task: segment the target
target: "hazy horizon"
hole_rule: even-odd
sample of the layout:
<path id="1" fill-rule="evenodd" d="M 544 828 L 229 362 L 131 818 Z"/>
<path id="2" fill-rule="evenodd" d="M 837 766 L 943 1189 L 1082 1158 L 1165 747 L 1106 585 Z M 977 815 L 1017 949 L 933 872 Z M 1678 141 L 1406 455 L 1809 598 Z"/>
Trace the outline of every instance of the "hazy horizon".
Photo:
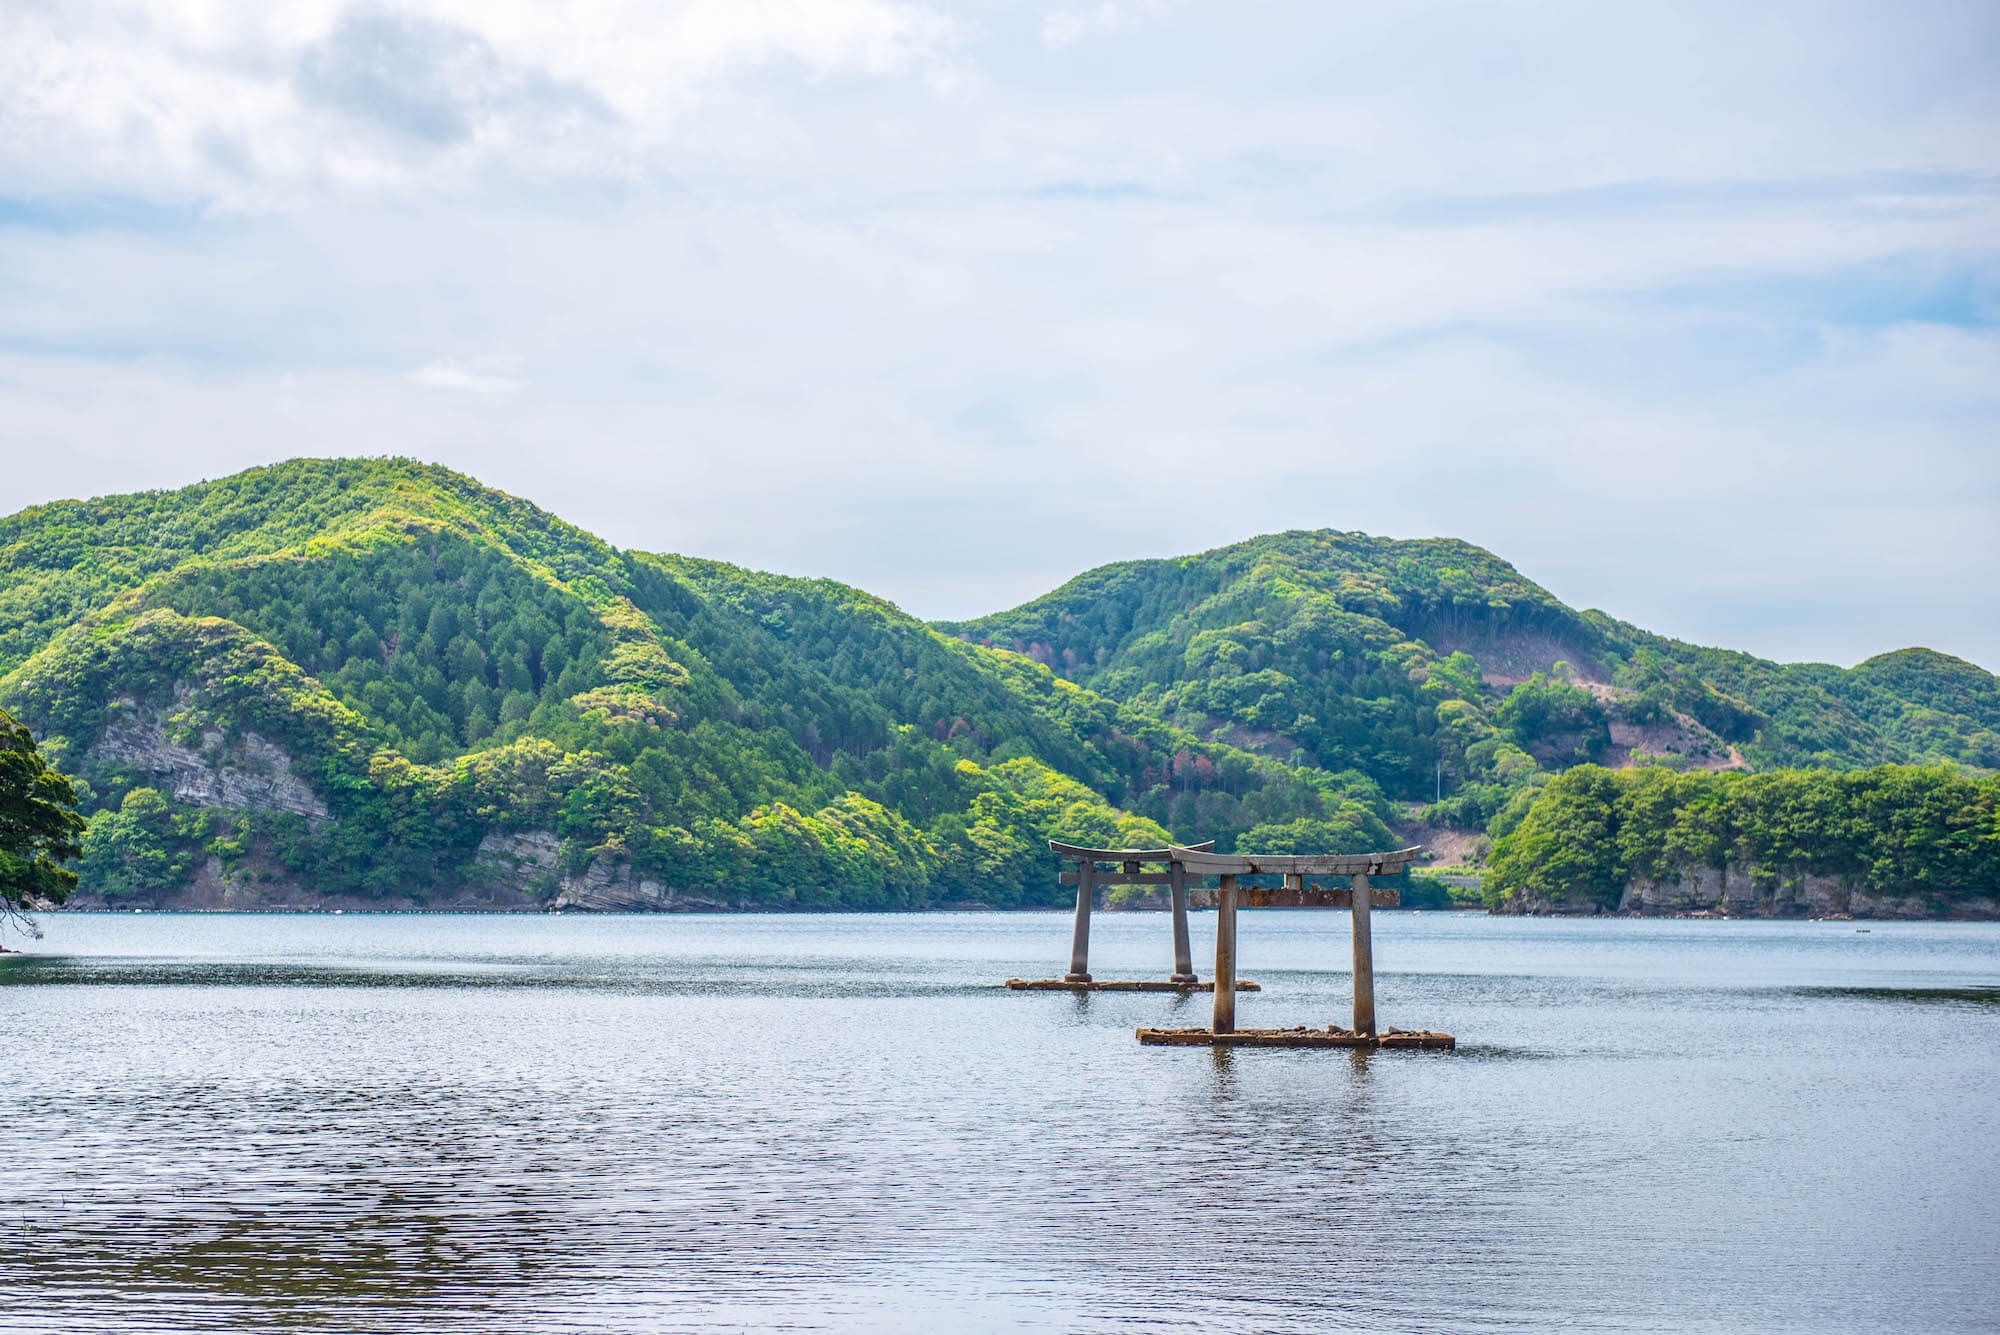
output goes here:
<path id="1" fill-rule="evenodd" d="M 999 606 L 977 609 L 962 614 L 929 616 L 904 606 L 894 598 L 887 598 L 904 611 L 929 622 L 948 622 L 972 620 L 986 615 L 1008 611 L 1049 593 L 1076 576 L 1086 573 L 1084 567 L 1061 577 L 1046 588 L 1037 590 L 1015 603 Z M 1193 549 L 1178 551 L 1154 551 L 1113 558 L 1107 562 L 1100 562 L 1099 565 L 1125 562 L 1170 559 L 1179 557 L 1200 555 L 1218 548 L 1228 547 L 1265 534 L 1246 534 L 1243 538 L 1223 542 L 1197 551 Z M 1544 582 L 1535 578 L 1533 572 L 1525 570 L 1521 572 L 1579 611 L 1595 611 L 1638 626 L 1642 629 L 1692 643 L 1684 637 L 1676 636 L 1657 627 L 1643 625 L 1619 614 L 1615 608 L 1585 606 L 1564 598 L 1560 589 L 1551 588 Z M 1916 648 L 1937 649 L 1934 645 L 1917 643 L 1887 646 L 1849 662 L 1837 664 L 1843 667 L 1852 667 L 1870 658 L 1904 649 Z M 796 569 L 783 569 L 767 566 L 754 568 L 769 570 L 773 573 L 802 578 L 833 578 L 824 571 L 804 568 Z M 72 501 L 86 501 L 121 494 L 116 492 L 101 492 L 87 495 L 64 497 L 52 497 L 47 501 L 34 504 L 45 504 Z M 1453 539 L 1456 535 L 1439 533 L 1434 534 L 1389 535 L 1385 534 L 1368 534 L 1367 536 L 1396 538 L 1400 540 Z M 625 550 L 651 551 L 664 553 L 672 550 L 663 548 L 649 548 L 628 544 L 614 543 L 613 545 Z M 380 458 L 396 456 L 293 456 L 293 459 L 319 457 L 342 458 Z M 235 475 L 223 474 L 216 478 L 198 478 L 185 485 L 198 485 Z M 710 554 L 697 551 L 683 551 L 676 554 L 707 558 Z M 866 592 L 883 597 L 889 597 L 879 590 L 857 585 Z M 534 497 L 510 492 L 509 494 L 539 505 Z M 1727 649 L 1738 649 L 1743 646 L 1728 644 L 1717 644 L 1708 646 Z M 288 460 L 275 460 L 270 464 L 249 466 L 253 468 L 274 466 Z M 473 474 L 468 474 L 480 482 L 492 485 L 488 479 L 480 478 Z M 568 517 L 550 509 L 550 512 L 567 521 Z M 1271 530 L 1272 534 L 1289 531 L 1311 531 L 1307 530 Z M 1827 660 L 1788 660 L 1796 662 L 1815 662 Z M 1507 561 L 1506 553 L 1492 553 Z M 13 512 L 9 512 L 0 518 L 10 517 Z M 164 490 L 172 490 L 176 488 L 169 487 Z M 550 507 L 542 506 L 546 511 Z M 1365 530 L 1347 530 L 1365 532 Z M 599 538 L 605 535 L 597 534 Z"/>

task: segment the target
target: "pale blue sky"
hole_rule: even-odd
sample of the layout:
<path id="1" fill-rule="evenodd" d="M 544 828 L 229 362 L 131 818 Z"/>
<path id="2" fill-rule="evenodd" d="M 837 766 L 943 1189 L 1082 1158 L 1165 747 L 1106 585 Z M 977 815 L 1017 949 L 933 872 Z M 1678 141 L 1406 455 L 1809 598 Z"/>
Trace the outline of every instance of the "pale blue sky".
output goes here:
<path id="1" fill-rule="evenodd" d="M 999 610 L 1102 560 L 1179 553 L 1289 526 L 1463 537 L 1490 547 L 1565 598 L 1689 640 L 1844 663 L 1914 642 L 2000 665 L 2000 4 L 1284 3 L 725 0 L 556 7 L 478 0 L 382 5 L 11 1 L 0 17 L 0 505 L 185 482 L 297 454 L 407 453 L 464 469 L 622 543 L 851 580 L 930 617 Z"/>

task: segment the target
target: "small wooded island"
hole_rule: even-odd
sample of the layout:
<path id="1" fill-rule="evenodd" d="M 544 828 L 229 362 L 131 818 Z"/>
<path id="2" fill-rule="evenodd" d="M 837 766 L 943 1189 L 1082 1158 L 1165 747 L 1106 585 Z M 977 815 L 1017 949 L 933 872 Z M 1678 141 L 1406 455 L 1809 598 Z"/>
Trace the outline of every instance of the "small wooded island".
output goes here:
<path id="1" fill-rule="evenodd" d="M 1416 872 L 1404 903 L 1478 903 L 1506 912 L 2000 917 L 2000 681 L 1975 665 L 1917 648 L 1852 667 L 1781 664 L 1679 643 L 1559 601 L 1488 552 L 1455 540 L 1394 541 L 1332 530 L 1276 534 L 1189 558 L 1108 565 L 1012 612 L 930 626 L 859 590 L 680 556 L 618 550 L 528 504 L 444 469 L 405 461 L 298 460 L 183 489 L 37 506 L 0 520 L 0 698 L 74 784 L 82 815 L 76 907 L 680 910 L 1066 907 L 1045 840 L 1118 848 L 1210 841 L 1226 854 L 1285 854 L 1429 844 L 1466 875 L 1450 887 Z"/>

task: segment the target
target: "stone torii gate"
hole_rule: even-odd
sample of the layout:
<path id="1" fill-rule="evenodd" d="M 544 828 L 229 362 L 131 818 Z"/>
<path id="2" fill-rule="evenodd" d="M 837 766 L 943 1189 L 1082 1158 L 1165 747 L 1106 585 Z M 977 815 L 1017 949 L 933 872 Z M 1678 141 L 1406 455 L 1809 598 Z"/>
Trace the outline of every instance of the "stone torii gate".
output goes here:
<path id="1" fill-rule="evenodd" d="M 1060 879 L 1078 886 L 1070 972 L 1063 980 L 1007 982 L 1014 989 L 1187 991 L 1213 990 L 1213 1025 L 1206 1029 L 1138 1029 L 1138 1040 L 1146 1045 L 1381 1048 L 1453 1048 L 1456 1042 L 1450 1034 L 1377 1028 L 1374 1003 L 1371 908 L 1399 905 L 1399 891 L 1371 887 L 1369 877 L 1401 874 L 1422 851 L 1421 845 L 1390 852 L 1343 855 L 1221 855 L 1209 844 L 1138 850 L 1092 849 L 1050 841 L 1051 849 L 1078 868 Z M 1352 910 L 1353 1023 L 1351 1029 L 1236 1029 L 1235 993 L 1259 987 L 1236 977 L 1237 948 L 1236 909 L 1240 907 L 1346 907 Z M 1165 884 L 1170 888 L 1176 961 L 1174 977 L 1166 982 L 1094 982 L 1087 971 L 1089 919 L 1096 884 Z M 1210 984 L 1199 984 L 1191 968 L 1187 914 L 1191 896 L 1218 909 L 1214 978 Z M 1281 887 L 1238 886 L 1240 876 L 1280 875 Z M 1306 876 L 1342 876 L 1350 881 L 1347 887 L 1307 886 Z M 1188 878 L 1216 877 L 1215 892 L 1189 891 Z M 1107 874 L 1095 871 L 1097 862 L 1117 862 L 1119 870 Z M 1143 863 L 1166 864 L 1166 872 L 1141 872 Z"/>
<path id="2" fill-rule="evenodd" d="M 1145 849 L 1103 849 L 1072 845 L 1052 840 L 1048 846 L 1062 859 L 1075 864 L 1075 870 L 1060 873 L 1059 884 L 1077 886 L 1069 969 L 1063 978 L 1034 980 L 1008 979 L 1005 985 L 1012 990 L 1196 992 L 1212 990 L 1214 984 L 1201 981 L 1193 970 L 1188 923 L 1189 895 L 1186 867 L 1175 855 L 1182 853 L 1206 854 L 1213 850 L 1213 840 L 1192 846 Z M 1097 888 L 1119 885 L 1167 886 L 1171 897 L 1174 971 L 1168 980 L 1094 980 L 1088 968 L 1091 917 Z M 1255 981 L 1235 980 L 1234 990 L 1260 991 Z M 1141 870 L 1144 865 L 1166 865 L 1166 871 L 1149 872 Z M 1097 863 L 1116 863 L 1116 871 L 1098 871 Z"/>

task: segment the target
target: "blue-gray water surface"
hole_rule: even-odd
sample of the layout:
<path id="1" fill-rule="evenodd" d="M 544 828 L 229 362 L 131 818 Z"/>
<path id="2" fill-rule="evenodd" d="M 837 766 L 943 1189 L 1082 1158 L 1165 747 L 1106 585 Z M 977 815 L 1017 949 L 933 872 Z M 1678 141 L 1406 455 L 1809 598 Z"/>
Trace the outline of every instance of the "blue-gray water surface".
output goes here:
<path id="1" fill-rule="evenodd" d="M 0 1086 L 1 1331 L 1193 1331 L 1993 1331 L 2000 1326 L 2000 928 L 1991 925 L 1504 919 L 1387 912 L 1375 920 L 1382 1021 L 1456 1033 L 1452 1054 L 1140 1048 L 1136 1025 L 1206 1023 L 1207 998 L 1007 993 L 1001 979 L 1059 974 L 1069 935 L 1064 915 L 550 917 L 51 915 L 29 953 L 0 957 L 7 1074 Z M 1260 910 L 1243 916 L 1243 1025 L 1345 1022 L 1347 914 Z M 1165 976 L 1166 917 L 1100 916 L 1091 965 L 1099 977 Z"/>

